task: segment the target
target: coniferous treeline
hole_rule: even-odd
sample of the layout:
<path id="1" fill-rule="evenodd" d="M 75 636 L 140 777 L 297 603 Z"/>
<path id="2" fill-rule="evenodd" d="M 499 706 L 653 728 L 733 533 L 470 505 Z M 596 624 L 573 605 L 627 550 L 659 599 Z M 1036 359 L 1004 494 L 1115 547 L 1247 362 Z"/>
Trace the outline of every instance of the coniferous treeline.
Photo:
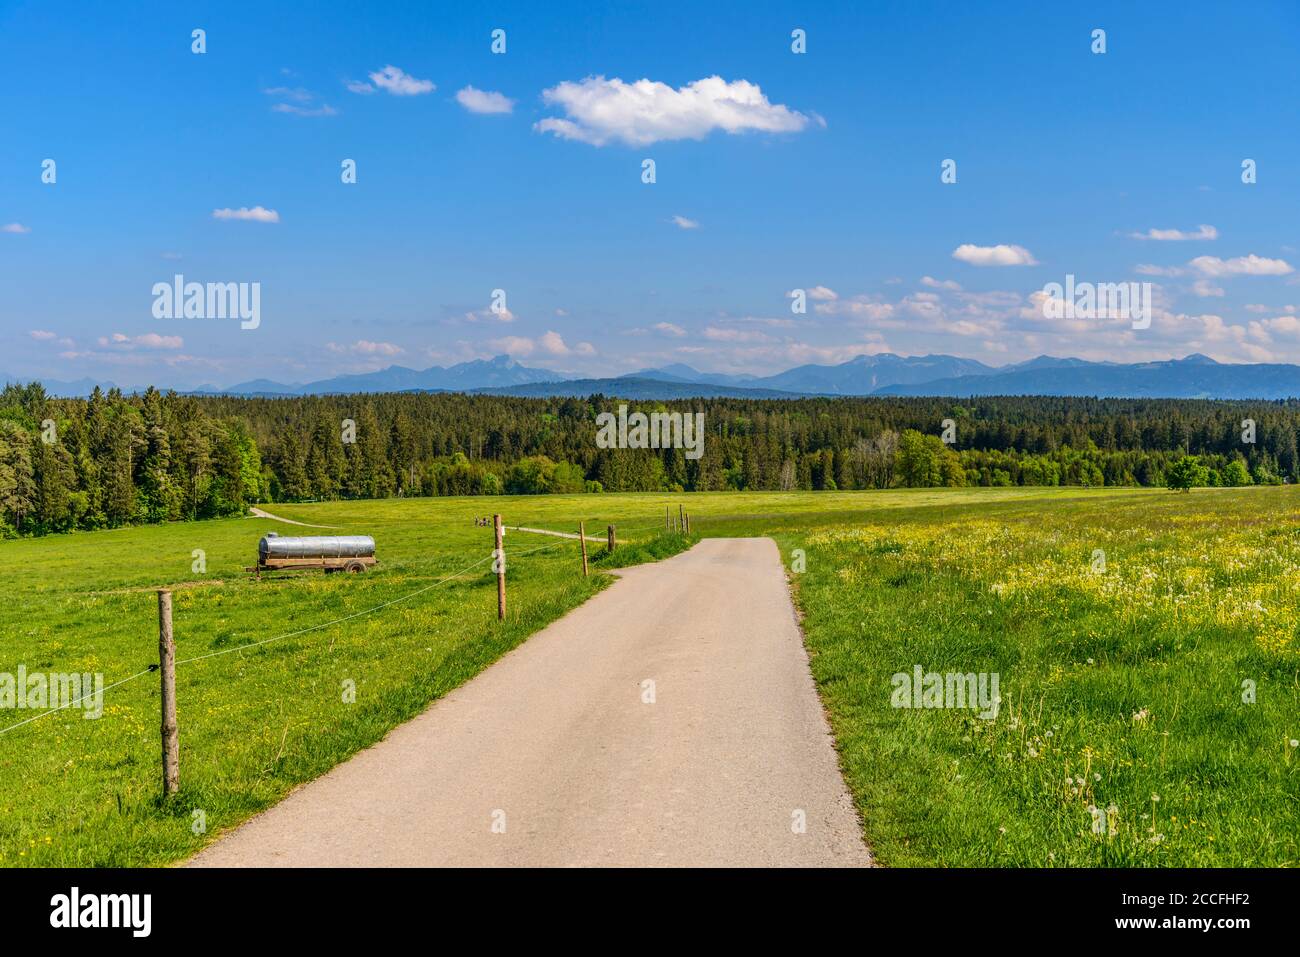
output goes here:
<path id="1" fill-rule="evenodd" d="M 240 514 L 250 503 L 391 496 L 599 491 L 852 489 L 936 485 L 1161 485 L 1183 455 L 1196 456 L 1206 484 L 1296 481 L 1300 401 L 1134 400 L 1007 396 L 966 400 L 903 397 L 784 400 L 718 399 L 628 403 L 632 410 L 704 412 L 706 433 L 701 458 L 688 460 L 681 449 L 604 449 L 597 447 L 595 416 L 616 409 L 620 400 L 604 397 L 539 399 L 457 394 L 400 394 L 257 398 L 95 392 L 89 399 L 52 399 L 36 384 L 6 387 L 0 395 L 0 536 Z M 944 419 L 954 420 L 955 444 L 940 442 Z M 1254 422 L 1254 442 L 1243 440 L 1245 418 Z"/>

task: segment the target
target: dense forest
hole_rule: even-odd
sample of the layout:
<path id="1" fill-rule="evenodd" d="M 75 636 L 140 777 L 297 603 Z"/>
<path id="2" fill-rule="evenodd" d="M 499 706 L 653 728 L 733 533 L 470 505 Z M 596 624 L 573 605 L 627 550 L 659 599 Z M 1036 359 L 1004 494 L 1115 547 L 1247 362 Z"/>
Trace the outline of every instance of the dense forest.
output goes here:
<path id="1" fill-rule="evenodd" d="M 595 417 L 620 403 L 608 397 L 540 399 L 446 393 L 253 398 L 97 391 L 88 399 L 53 398 L 34 384 L 7 386 L 0 394 L 0 537 L 239 514 L 251 503 L 413 495 L 473 495 L 617 491 L 855 489 L 942 485 L 1163 485 L 1174 474 L 1191 475 L 1196 484 L 1231 485 L 1296 481 L 1300 401 L 1135 400 L 1006 396 L 963 401 L 929 398 L 856 398 L 753 401 L 733 399 L 630 403 L 635 411 L 704 412 L 706 434 L 701 457 L 689 460 L 680 449 L 605 449 L 597 446 Z"/>

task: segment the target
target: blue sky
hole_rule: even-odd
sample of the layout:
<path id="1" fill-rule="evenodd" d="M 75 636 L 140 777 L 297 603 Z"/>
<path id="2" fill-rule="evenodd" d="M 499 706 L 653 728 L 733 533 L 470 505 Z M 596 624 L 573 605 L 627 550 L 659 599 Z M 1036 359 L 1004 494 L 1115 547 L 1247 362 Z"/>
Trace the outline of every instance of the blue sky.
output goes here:
<path id="1" fill-rule="evenodd" d="M 398 364 L 418 368 L 507 352 L 529 365 L 600 377 L 678 361 L 708 370 L 771 373 L 803 362 L 838 363 L 862 352 L 951 353 L 1000 364 L 1047 353 L 1127 362 L 1204 352 L 1223 361 L 1300 361 L 1300 125 L 1300 3 L 1025 3 L 719 4 L 625 3 L 592 13 L 585 4 L 135 4 L 129 17 L 104 4 L 0 3 L 0 371 L 22 376 L 107 378 L 122 384 L 225 385 L 260 376 L 295 382 Z M 1156 307 L 1150 330 L 1112 319 L 1044 320 L 1039 291 L 1069 274 L 1088 282 L 1152 281 Z M 248 331 L 227 320 L 154 319 L 152 287 L 179 272 L 189 281 L 261 283 L 261 325 Z M 220 217 L 214 211 L 262 208 L 274 222 Z M 791 313 L 792 289 L 810 291 L 806 314 Z M 505 289 L 508 314 L 490 312 L 492 290 Z M 942 160 L 957 161 L 957 183 L 940 182 Z M 342 160 L 356 160 L 357 183 L 340 182 Z M 193 29 L 206 30 L 207 53 L 191 53 Z M 1241 183 L 1242 160 L 1256 161 L 1257 183 Z M 793 29 L 806 30 L 807 53 L 791 52 Z M 57 182 L 40 182 L 44 159 L 57 161 Z M 491 53 L 491 32 L 506 30 L 506 53 Z M 1106 30 L 1106 53 L 1091 52 L 1093 29 Z M 641 182 L 645 158 L 656 161 L 656 183 Z"/>

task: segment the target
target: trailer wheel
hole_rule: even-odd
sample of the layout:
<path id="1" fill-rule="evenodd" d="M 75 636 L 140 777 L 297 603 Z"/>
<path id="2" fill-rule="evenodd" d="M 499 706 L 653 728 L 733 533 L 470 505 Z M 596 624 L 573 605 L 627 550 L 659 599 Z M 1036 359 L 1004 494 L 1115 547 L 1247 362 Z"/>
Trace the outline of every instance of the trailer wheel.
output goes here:
<path id="1" fill-rule="evenodd" d="M 345 571 L 352 574 L 357 574 L 365 572 L 365 565 L 360 562 L 353 561 L 348 563 L 345 567 Z"/>

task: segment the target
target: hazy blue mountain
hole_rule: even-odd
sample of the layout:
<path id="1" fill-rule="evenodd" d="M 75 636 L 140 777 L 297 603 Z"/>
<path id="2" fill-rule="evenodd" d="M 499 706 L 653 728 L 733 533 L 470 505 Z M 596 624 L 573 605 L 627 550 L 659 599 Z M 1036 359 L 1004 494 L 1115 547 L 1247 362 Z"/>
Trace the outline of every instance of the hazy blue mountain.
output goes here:
<path id="1" fill-rule="evenodd" d="M 340 376 L 308 383 L 292 385 L 261 379 L 235 385 L 223 391 L 232 394 L 295 394 L 366 393 L 416 391 L 470 391 L 480 388 L 559 380 L 564 377 L 551 371 L 526 367 L 502 354 L 488 360 L 475 360 L 447 367 L 434 366 L 424 370 L 417 370 L 395 365 L 375 372 Z"/>
<path id="2" fill-rule="evenodd" d="M 289 395 L 298 394 L 299 385 L 288 385 L 266 379 L 256 379 L 234 385 L 226 389 L 214 389 L 215 392 L 241 395 Z M 200 389 L 195 392 L 205 392 L 209 390 Z"/>
<path id="3" fill-rule="evenodd" d="M 619 378 L 631 378 L 650 379 L 667 382 L 693 382 L 717 385 L 740 386 L 754 382 L 759 377 L 749 374 L 740 374 L 734 375 L 718 373 L 704 373 L 684 364 L 678 363 L 656 368 L 651 368 L 628 374 Z"/>
<path id="4" fill-rule="evenodd" d="M 774 390 L 702 383 L 681 382 L 624 376 L 616 378 L 581 379 L 534 383 L 507 387 L 498 387 L 473 390 L 480 393 L 529 397 L 582 397 L 597 394 L 628 399 L 659 399 L 716 398 L 722 397 L 760 399 L 775 398 L 801 398 L 799 394 Z"/>
<path id="5" fill-rule="evenodd" d="M 112 382 L 87 378 L 73 380 L 40 379 L 48 395 L 69 398 L 88 397 L 97 385 L 105 392 L 116 387 Z M 0 375 L 0 387 L 7 383 L 24 384 L 34 380 L 32 376 Z"/>
<path id="6" fill-rule="evenodd" d="M 1117 364 L 1112 362 L 1093 362 L 1076 358 L 1059 358 L 1045 355 L 1041 355 L 1032 359 L 996 368 L 990 371 L 997 373 L 1004 373 L 1021 370 L 1075 367 L 1097 365 L 1112 366 Z"/>
<path id="7" fill-rule="evenodd" d="M 772 376 L 758 378 L 745 383 L 750 386 L 813 394 L 850 395 L 867 395 L 894 384 L 909 384 L 970 375 L 985 375 L 997 370 L 979 361 L 944 355 L 931 355 L 920 357 L 905 357 L 887 353 L 873 355 L 860 355 L 840 365 L 803 365 Z"/>
<path id="8" fill-rule="evenodd" d="M 1163 361 L 1127 364 L 1045 356 L 996 368 L 977 361 L 948 356 L 903 357 L 891 354 L 858 357 L 838 365 L 805 365 L 766 377 L 701 372 L 680 363 L 613 378 L 569 379 L 547 370 L 526 367 L 505 356 L 422 370 L 394 366 L 372 373 L 342 376 L 303 384 L 285 384 L 266 379 L 247 381 L 223 390 L 207 387 L 188 391 L 196 393 L 220 392 L 243 395 L 285 395 L 419 391 L 481 391 L 524 396 L 583 396 L 595 393 L 643 399 L 718 397 L 774 398 L 819 395 L 1062 395 L 1189 398 L 1300 398 L 1300 366 L 1281 364 L 1222 364 L 1200 354 Z M 43 380 L 48 393 L 59 396 L 86 396 L 97 384 L 106 391 L 114 385 L 87 378 L 73 381 Z M 24 381 L 22 377 L 4 376 L 8 381 Z"/>
<path id="9" fill-rule="evenodd" d="M 1181 359 L 1131 364 L 1097 363 L 1075 360 L 1070 365 L 1040 366 L 999 371 L 989 375 L 953 377 L 920 383 L 894 385 L 880 390 L 880 394 L 946 396 L 1024 395 L 1179 398 L 1270 399 L 1300 397 L 1300 366 L 1281 364 L 1222 364 L 1196 353 Z"/>

